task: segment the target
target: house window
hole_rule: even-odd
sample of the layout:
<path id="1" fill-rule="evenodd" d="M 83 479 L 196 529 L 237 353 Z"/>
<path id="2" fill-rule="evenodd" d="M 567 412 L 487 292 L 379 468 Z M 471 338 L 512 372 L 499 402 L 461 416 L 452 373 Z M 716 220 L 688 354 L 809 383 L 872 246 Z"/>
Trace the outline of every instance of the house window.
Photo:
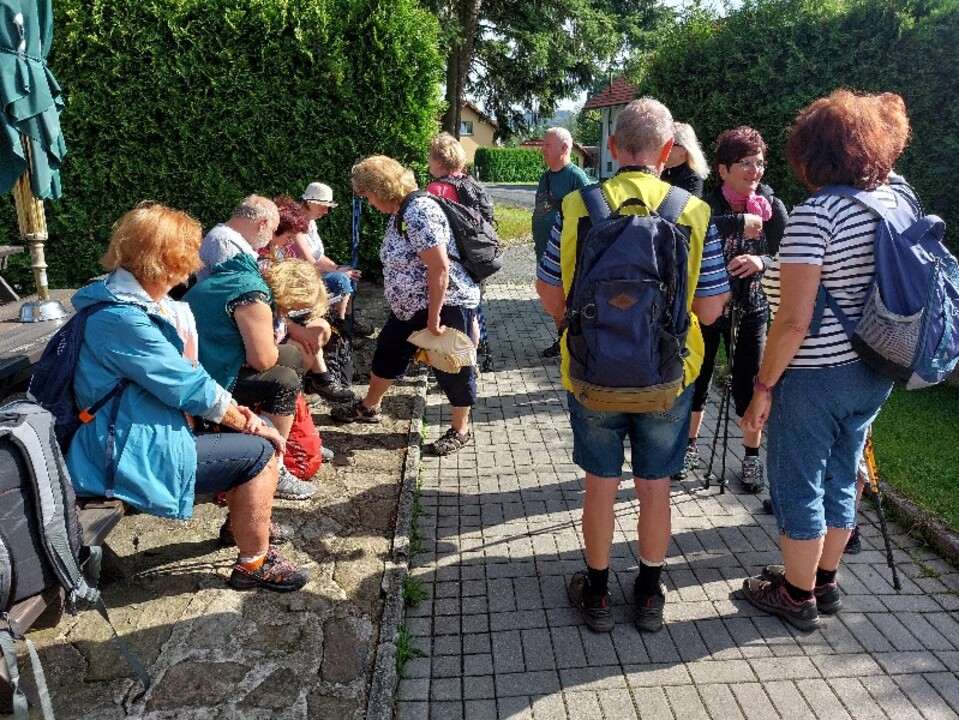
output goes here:
<path id="1" fill-rule="evenodd" d="M 473 135 L 473 121 L 461 121 L 460 126 L 460 137 Z"/>

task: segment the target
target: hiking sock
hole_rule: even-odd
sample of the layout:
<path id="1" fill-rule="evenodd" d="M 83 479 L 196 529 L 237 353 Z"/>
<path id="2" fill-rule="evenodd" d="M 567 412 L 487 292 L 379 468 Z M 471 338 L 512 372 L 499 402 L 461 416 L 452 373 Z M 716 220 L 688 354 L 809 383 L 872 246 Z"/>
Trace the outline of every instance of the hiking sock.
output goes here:
<path id="1" fill-rule="evenodd" d="M 816 579 L 815 583 L 817 588 L 835 582 L 837 571 L 838 570 L 828 571 L 821 568 L 817 568 Z"/>
<path id="2" fill-rule="evenodd" d="M 260 555 L 247 557 L 239 557 L 238 562 L 243 568 L 250 571 L 254 571 L 263 565 L 266 555 L 265 553 Z"/>
<path id="3" fill-rule="evenodd" d="M 697 442 L 698 438 L 696 437 L 692 437 L 690 438 L 689 438 L 687 443 L 687 447 L 694 448 L 697 446 Z"/>
<path id="4" fill-rule="evenodd" d="M 784 578 L 783 582 L 788 596 L 794 603 L 798 604 L 813 598 L 813 592 L 810 590 L 806 590 L 796 587 Z"/>
<path id="5" fill-rule="evenodd" d="M 597 570 L 587 565 L 587 587 L 590 595 L 598 597 L 605 597 L 608 591 L 608 582 L 609 568 Z"/>
<path id="6" fill-rule="evenodd" d="M 646 596 L 660 594 L 660 587 L 661 573 L 665 564 L 653 565 L 647 564 L 641 559 L 638 577 L 635 586 L 635 593 Z"/>
<path id="7" fill-rule="evenodd" d="M 313 373 L 316 382 L 322 385 L 327 385 L 332 383 L 333 379 L 332 375 L 330 371 L 325 371 L 320 373 Z"/>
<path id="8" fill-rule="evenodd" d="M 744 445 L 744 449 L 745 457 L 759 457 L 759 447 L 751 447 Z"/>

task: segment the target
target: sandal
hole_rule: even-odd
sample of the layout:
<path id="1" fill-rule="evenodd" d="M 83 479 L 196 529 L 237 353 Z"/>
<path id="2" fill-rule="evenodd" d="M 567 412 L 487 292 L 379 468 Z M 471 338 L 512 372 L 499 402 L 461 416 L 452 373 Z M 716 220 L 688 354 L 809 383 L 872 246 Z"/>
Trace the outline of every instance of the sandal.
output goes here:
<path id="1" fill-rule="evenodd" d="M 362 400 L 358 400 L 351 404 L 335 406 L 331 411 L 331 418 L 337 422 L 352 422 L 379 423 L 382 418 L 382 412 L 380 408 L 368 408 L 364 406 Z"/>
<path id="2" fill-rule="evenodd" d="M 430 446 L 433 454 L 439 456 L 445 456 L 456 452 L 467 445 L 473 439 L 470 430 L 463 434 L 458 433 L 455 429 L 450 428 L 442 437 L 438 439 Z"/>

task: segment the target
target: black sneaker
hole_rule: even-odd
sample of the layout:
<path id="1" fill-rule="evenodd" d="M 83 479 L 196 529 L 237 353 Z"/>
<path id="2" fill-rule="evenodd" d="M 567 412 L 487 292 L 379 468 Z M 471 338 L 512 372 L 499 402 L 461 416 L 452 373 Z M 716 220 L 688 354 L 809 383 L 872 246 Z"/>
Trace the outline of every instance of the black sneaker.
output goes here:
<path id="1" fill-rule="evenodd" d="M 326 383 L 322 383 L 313 376 L 304 382 L 304 392 L 308 394 L 317 394 L 329 401 L 336 402 L 348 402 L 355 399 L 355 394 L 353 390 L 335 381 L 336 380 Z"/>
<path id="2" fill-rule="evenodd" d="M 573 574 L 568 590 L 569 597 L 572 605 L 581 611 L 584 621 L 590 629 L 596 632 L 608 633 L 613 630 L 615 623 L 610 606 L 610 593 L 600 597 L 592 596 L 586 591 L 587 575 L 586 571 L 580 571 Z"/>
<path id="3" fill-rule="evenodd" d="M 785 588 L 783 579 L 773 580 L 766 580 L 761 576 L 746 578 L 743 583 L 742 593 L 746 600 L 755 607 L 763 611 L 777 616 L 801 630 L 806 631 L 811 631 L 820 628 L 820 620 L 816 600 L 812 597 L 805 601 L 797 603 L 790 598 Z"/>
<path id="4" fill-rule="evenodd" d="M 814 596 L 819 613 L 828 615 L 837 613 L 841 609 L 842 599 L 838 585 L 836 581 L 814 588 Z M 785 577 L 784 565 L 767 565 L 760 573 L 760 577 L 764 580 L 782 582 Z"/>
<path id="5" fill-rule="evenodd" d="M 774 514 L 773 506 L 771 498 L 765 498 L 762 502 L 762 508 L 765 513 L 770 515 Z"/>
<path id="6" fill-rule="evenodd" d="M 553 358 L 558 357 L 561 353 L 559 342 L 558 338 L 553 344 L 546 348 L 541 352 L 541 357 L 546 358 Z"/>
<path id="7" fill-rule="evenodd" d="M 262 565 L 254 570 L 247 569 L 237 561 L 229 579 L 229 584 L 234 588 L 240 590 L 248 590 L 263 588 L 278 592 L 292 592 L 300 589 L 309 581 L 309 572 L 298 568 L 283 558 L 279 551 L 271 547 L 268 551 Z"/>
<path id="8" fill-rule="evenodd" d="M 287 526 L 271 522 L 269 528 L 269 544 L 274 546 L 285 544 L 291 540 L 293 533 L 292 529 Z M 221 546 L 226 547 L 236 546 L 236 541 L 229 514 L 220 529 L 219 536 L 219 542 Z"/>
<path id="9" fill-rule="evenodd" d="M 862 547 L 860 531 L 858 525 L 852 529 L 852 531 L 845 547 L 844 552 L 843 553 L 853 555 L 862 553 Z"/>
<path id="10" fill-rule="evenodd" d="M 639 631 L 646 632 L 656 632 L 662 629 L 664 623 L 663 619 L 666 587 L 660 583 L 658 592 L 651 595 L 636 593 L 634 584 L 634 593 L 635 615 L 634 624 Z"/>

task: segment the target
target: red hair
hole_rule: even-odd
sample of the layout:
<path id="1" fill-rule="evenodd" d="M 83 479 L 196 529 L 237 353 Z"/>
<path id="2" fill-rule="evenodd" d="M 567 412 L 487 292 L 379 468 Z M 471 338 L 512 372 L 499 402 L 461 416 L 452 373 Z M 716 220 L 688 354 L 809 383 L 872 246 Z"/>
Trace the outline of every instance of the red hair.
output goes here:
<path id="1" fill-rule="evenodd" d="M 279 214 L 279 223 L 274 235 L 280 235 L 290 231 L 297 233 L 303 233 L 307 231 L 308 227 L 308 221 L 301 205 L 289 196 L 282 195 L 277 197 L 274 201 L 277 207 Z"/>

